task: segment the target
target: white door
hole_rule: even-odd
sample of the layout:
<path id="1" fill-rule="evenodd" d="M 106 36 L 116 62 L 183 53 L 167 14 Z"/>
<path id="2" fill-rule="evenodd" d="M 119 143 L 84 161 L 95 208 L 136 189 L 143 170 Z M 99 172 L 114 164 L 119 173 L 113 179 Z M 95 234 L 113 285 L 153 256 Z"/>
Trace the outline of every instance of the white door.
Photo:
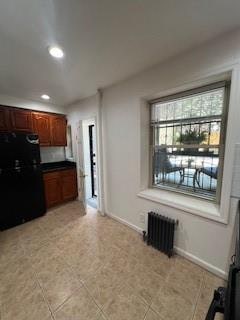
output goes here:
<path id="1" fill-rule="evenodd" d="M 78 148 L 77 153 L 78 151 L 78 165 L 77 163 L 78 171 L 78 178 L 79 198 L 82 202 L 85 210 L 86 212 L 86 205 L 85 186 L 85 177 L 86 177 L 84 169 L 84 156 L 83 137 L 83 130 L 82 121 L 79 122 L 78 131 L 77 144 Z"/>

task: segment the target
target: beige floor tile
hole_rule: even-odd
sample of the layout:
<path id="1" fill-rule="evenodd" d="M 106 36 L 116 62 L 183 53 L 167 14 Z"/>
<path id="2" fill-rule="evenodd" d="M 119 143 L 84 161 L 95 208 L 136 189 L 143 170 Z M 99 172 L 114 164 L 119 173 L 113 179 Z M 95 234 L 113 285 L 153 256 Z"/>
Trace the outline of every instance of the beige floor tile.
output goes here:
<path id="1" fill-rule="evenodd" d="M 78 319 L 85 320 L 98 320 L 101 314 L 100 310 L 97 306 L 84 287 L 82 287 L 59 308 L 54 315 L 56 319 L 57 320 L 80 320 Z"/>
<path id="2" fill-rule="evenodd" d="M 149 305 L 151 304 L 152 300 L 155 296 L 163 284 L 165 279 L 153 271 L 147 268 L 140 264 L 136 264 L 134 268 L 130 274 L 127 278 L 127 282 L 130 287 Z"/>
<path id="3" fill-rule="evenodd" d="M 0 289 L 0 293 L 4 287 L 5 286 L 15 282 L 19 280 L 30 279 L 33 275 L 33 273 L 27 259 L 23 256 L 16 261 L 16 259 L 13 263 L 12 259 L 8 264 L 6 260 L 5 263 L 0 265 L 0 282 L 1 284 Z"/>
<path id="4" fill-rule="evenodd" d="M 7 249 L 9 250 L 1 250 L 2 248 L 0 250 L 0 272 L 6 270 L 6 269 L 8 265 L 17 263 L 20 259 L 21 260 L 24 255 L 24 251 L 21 247 L 17 246 L 10 246 L 12 247 Z"/>
<path id="5" fill-rule="evenodd" d="M 126 277 L 132 272 L 135 267 L 139 262 L 137 259 L 130 255 L 127 255 L 123 250 L 116 247 L 116 248 L 117 249 L 113 250 L 111 258 L 109 260 L 106 265 L 110 269 L 114 272 L 120 275 L 119 276 L 119 277 L 123 276 Z"/>
<path id="6" fill-rule="evenodd" d="M 167 282 L 169 286 L 172 286 L 178 289 L 182 294 L 184 298 L 188 300 L 191 304 L 195 304 L 197 300 L 203 281 L 204 274 L 202 269 L 192 264 L 186 263 L 184 262 L 178 263 L 177 260 L 175 265 L 171 270 L 168 277 L 166 282 Z"/>
<path id="7" fill-rule="evenodd" d="M 36 320 L 40 320 L 44 319 L 48 320 L 51 315 L 50 311 L 43 297 L 42 292 L 38 284 L 30 281 L 26 281 L 21 283 L 15 284 L 13 286 L 9 287 L 3 299 L 2 304 L 2 320 Z"/>
<path id="8" fill-rule="evenodd" d="M 70 262 L 66 259 L 74 272 L 79 276 L 80 280 L 85 280 L 89 277 L 94 275 L 98 269 L 102 266 L 102 263 L 100 259 L 94 256 L 94 254 L 88 253 L 84 253 L 86 254 L 79 255 L 75 261 Z"/>
<path id="9" fill-rule="evenodd" d="M 83 282 L 88 291 L 100 308 L 103 308 L 108 304 L 112 297 L 113 293 L 114 292 L 118 290 L 122 284 L 121 280 L 116 273 L 112 272 L 112 270 L 106 267 L 102 267 L 93 275 L 95 276 L 90 277 L 85 281 Z"/>
<path id="10" fill-rule="evenodd" d="M 98 318 L 97 320 L 107 320 L 107 318 L 101 313 Z"/>
<path id="11" fill-rule="evenodd" d="M 48 259 L 52 259 L 57 258 L 61 255 L 61 251 L 59 249 L 55 244 L 56 243 L 49 242 L 51 243 L 46 244 L 35 250 L 29 252 L 28 257 L 29 262 L 31 266 L 34 270 L 36 270 L 40 269 L 42 264 L 46 264 L 46 262 Z"/>
<path id="12" fill-rule="evenodd" d="M 109 320 L 125 320 L 129 319 L 134 320 L 143 320 L 146 314 L 148 307 L 140 297 L 136 295 L 134 291 L 128 286 L 124 285 L 121 290 L 113 294 L 112 298 L 109 302 L 106 307 L 103 308 L 103 311 L 106 315 Z"/>
<path id="13" fill-rule="evenodd" d="M 7 250 L 9 247 L 18 245 L 19 241 L 19 232 L 18 227 L 15 227 L 10 229 L 3 231 L 5 232 L 0 232 L 0 239 L 1 247 L 1 251 L 5 250 L 3 249 Z"/>
<path id="14" fill-rule="evenodd" d="M 132 251 L 132 255 L 136 257 L 143 265 L 163 277 L 167 277 L 172 268 L 175 264 L 175 262 L 174 258 L 169 259 L 167 256 L 155 249 L 149 246 L 148 246 L 144 243 L 138 243 L 135 248 L 135 251 L 133 246 Z"/>
<path id="15" fill-rule="evenodd" d="M 205 320 L 205 319 L 208 309 L 213 297 L 214 289 L 216 289 L 220 286 L 222 286 L 226 285 L 224 280 L 221 279 L 215 276 L 208 272 L 205 272 L 204 280 L 200 294 L 198 299 L 196 308 L 194 316 L 194 320 Z M 217 320 L 223 319 L 223 315 L 219 314 L 214 318 Z"/>
<path id="16" fill-rule="evenodd" d="M 212 288 L 216 288 L 215 289 L 221 286 L 225 286 L 227 285 L 226 281 L 216 276 L 209 272 L 205 271 L 204 280 L 204 287 Z"/>
<path id="17" fill-rule="evenodd" d="M 48 259 L 40 265 L 35 270 L 37 278 L 40 284 L 43 289 L 44 295 L 53 311 L 55 310 L 68 298 L 82 285 L 78 277 L 72 271 L 69 266 L 64 263 L 60 257 Z"/>
<path id="18" fill-rule="evenodd" d="M 151 309 L 149 309 L 144 320 L 164 320 L 163 318 L 162 318 L 156 313 Z M 168 319 L 164 319 L 166 320 Z"/>
<path id="19" fill-rule="evenodd" d="M 151 307 L 154 311 L 158 313 L 161 318 L 171 320 L 188 320 L 192 319 L 194 311 L 195 305 L 190 303 L 182 295 L 181 290 L 178 290 L 165 284 L 159 291 L 155 298 L 153 300 Z"/>
<path id="20" fill-rule="evenodd" d="M 176 255 L 170 259 L 165 255 L 144 243 L 141 236 L 131 229 L 108 217 L 103 217 L 91 208 L 87 208 L 87 215 L 82 205 L 77 200 L 49 210 L 45 216 L 9 230 L 0 233 L 0 304 L 0 320 L 31 320 L 52 320 L 49 308 L 54 312 L 56 320 L 62 319 L 67 320 L 91 319 L 98 320 L 116 320 L 120 319 L 139 320 L 192 320 L 194 315 L 194 320 L 203 320 L 212 298 L 214 288 L 227 285 L 223 281 L 183 258 Z"/>
<path id="21" fill-rule="evenodd" d="M 30 277 L 22 277 L 16 278 L 15 281 L 1 283 L 1 300 L 2 304 L 12 305 L 15 302 L 19 302 L 23 299 L 27 298 L 30 295 L 38 288 L 39 288 L 38 284 L 34 278 Z"/>

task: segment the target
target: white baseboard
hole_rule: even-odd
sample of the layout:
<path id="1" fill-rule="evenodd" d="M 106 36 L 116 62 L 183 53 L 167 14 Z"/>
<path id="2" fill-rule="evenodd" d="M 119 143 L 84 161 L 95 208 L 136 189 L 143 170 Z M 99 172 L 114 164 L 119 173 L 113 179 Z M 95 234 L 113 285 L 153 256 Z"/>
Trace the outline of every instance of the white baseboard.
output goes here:
<path id="1" fill-rule="evenodd" d="M 175 246 L 174 247 L 175 252 L 181 256 L 182 256 L 187 259 L 203 268 L 219 277 L 225 280 L 227 280 L 227 276 L 228 277 L 227 273 L 211 264 L 201 259 L 182 249 Z"/>
<path id="2" fill-rule="evenodd" d="M 137 232 L 142 234 L 143 231 L 144 230 L 138 227 L 133 224 L 132 224 L 125 220 L 117 216 L 112 214 L 113 213 L 106 213 L 106 215 L 115 220 L 127 226 L 136 231 L 137 231 Z"/>
<path id="3" fill-rule="evenodd" d="M 175 246 L 174 248 L 176 253 L 181 256 L 201 267 L 217 276 L 226 280 L 228 276 L 226 272 L 203 260 L 184 250 L 180 248 Z M 143 231 L 144 230 L 127 221 L 113 214 L 108 212 L 106 215 L 115 220 L 121 223 L 142 234 Z"/>

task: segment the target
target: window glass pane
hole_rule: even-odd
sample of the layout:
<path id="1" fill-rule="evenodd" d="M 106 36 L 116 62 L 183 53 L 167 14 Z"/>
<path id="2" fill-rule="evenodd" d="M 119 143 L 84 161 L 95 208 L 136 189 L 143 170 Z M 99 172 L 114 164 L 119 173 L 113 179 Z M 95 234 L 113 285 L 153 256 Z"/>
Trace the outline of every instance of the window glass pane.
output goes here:
<path id="1" fill-rule="evenodd" d="M 153 174 L 154 178 L 153 183 L 156 186 L 173 189 L 177 191 L 183 191 L 198 196 L 205 197 L 209 199 L 215 199 L 218 187 L 221 183 L 218 181 L 219 173 L 219 151 L 221 147 L 220 141 L 221 133 L 222 114 L 223 108 L 225 87 L 176 99 L 157 103 L 152 105 L 152 127 L 154 131 L 155 141 L 155 145 L 153 159 Z"/>
<path id="2" fill-rule="evenodd" d="M 152 114 L 152 120 L 157 121 L 164 121 L 180 119 L 185 119 L 212 116 L 217 115 L 221 115 L 222 113 L 224 97 L 224 88 L 220 88 L 204 93 L 198 94 L 188 97 L 182 98 L 169 102 L 160 102 L 155 105 L 154 106 Z"/>

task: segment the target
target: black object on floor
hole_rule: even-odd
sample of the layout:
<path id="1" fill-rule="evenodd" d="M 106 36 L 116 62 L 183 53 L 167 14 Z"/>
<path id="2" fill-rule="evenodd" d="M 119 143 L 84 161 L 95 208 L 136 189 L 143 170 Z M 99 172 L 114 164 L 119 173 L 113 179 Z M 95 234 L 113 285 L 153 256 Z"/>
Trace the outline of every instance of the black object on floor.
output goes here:
<path id="1" fill-rule="evenodd" d="M 232 263 L 230 266 L 228 278 L 227 288 L 220 287 L 214 291 L 214 295 L 207 314 L 205 320 L 215 320 L 216 313 L 220 313 L 224 314 L 224 320 L 240 320 L 240 200 L 238 203 L 238 212 L 236 216 L 236 240 L 235 253 L 232 259 Z"/>
<path id="2" fill-rule="evenodd" d="M 11 132 L 13 133 L 0 133 L 0 229 L 3 230 L 15 226 L 43 215 L 46 211 L 43 180 L 40 162 L 40 152 L 38 136 L 34 134 L 18 133 Z"/>

